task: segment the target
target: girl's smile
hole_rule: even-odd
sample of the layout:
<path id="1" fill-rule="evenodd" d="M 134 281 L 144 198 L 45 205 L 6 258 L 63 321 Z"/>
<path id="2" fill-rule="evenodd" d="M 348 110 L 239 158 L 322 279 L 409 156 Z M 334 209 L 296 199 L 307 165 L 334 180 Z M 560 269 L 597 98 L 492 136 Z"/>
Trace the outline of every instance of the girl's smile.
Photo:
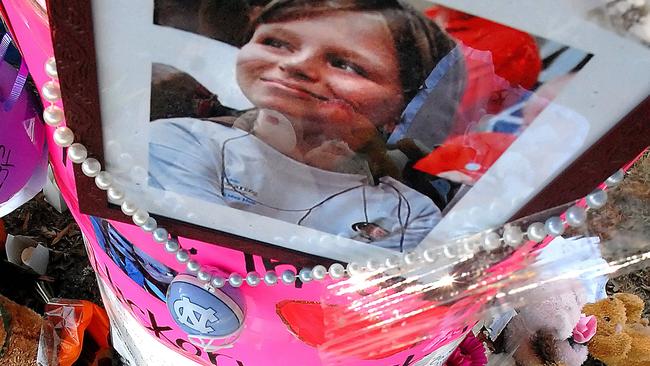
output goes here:
<path id="1" fill-rule="evenodd" d="M 329 98 L 320 95 L 312 92 L 304 88 L 298 84 L 293 82 L 280 79 L 272 79 L 263 77 L 259 79 L 264 82 L 269 83 L 271 88 L 272 87 L 278 88 L 282 91 L 301 97 L 305 99 L 310 98 L 315 98 L 319 100 L 328 100 Z"/>
<path id="2" fill-rule="evenodd" d="M 356 120 L 368 121 L 371 127 L 392 126 L 400 115 L 403 101 L 397 56 L 393 40 L 385 20 L 381 15 L 370 12 L 336 11 L 304 19 L 262 24 L 257 27 L 251 39 L 240 51 L 237 62 L 237 78 L 242 91 L 257 108 L 272 109 L 285 115 L 293 122 L 302 124 L 301 128 L 305 134 L 332 133 L 331 125 L 341 125 Z"/>

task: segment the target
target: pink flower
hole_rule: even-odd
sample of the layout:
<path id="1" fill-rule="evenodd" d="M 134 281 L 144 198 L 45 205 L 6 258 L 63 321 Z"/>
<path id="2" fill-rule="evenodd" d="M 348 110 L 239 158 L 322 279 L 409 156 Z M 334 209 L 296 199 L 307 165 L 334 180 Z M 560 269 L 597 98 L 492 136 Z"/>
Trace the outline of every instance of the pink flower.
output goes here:
<path id="1" fill-rule="evenodd" d="M 479 340 L 470 332 L 466 338 L 462 342 L 454 351 L 446 362 L 445 366 L 485 366 L 488 362 L 483 343 Z"/>
<path id="2" fill-rule="evenodd" d="M 586 316 L 583 313 L 580 319 L 575 327 L 573 331 L 573 340 L 577 343 L 583 344 L 589 342 L 596 332 L 597 326 L 597 320 L 595 316 Z"/>

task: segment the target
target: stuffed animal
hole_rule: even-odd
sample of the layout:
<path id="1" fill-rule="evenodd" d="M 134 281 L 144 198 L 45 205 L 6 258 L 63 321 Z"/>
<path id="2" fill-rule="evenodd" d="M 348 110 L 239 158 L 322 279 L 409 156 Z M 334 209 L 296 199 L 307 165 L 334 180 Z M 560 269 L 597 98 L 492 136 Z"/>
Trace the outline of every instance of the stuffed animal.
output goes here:
<path id="1" fill-rule="evenodd" d="M 7 366 L 20 366 L 37 365 L 37 351 L 42 322 L 42 318 L 33 311 L 23 306 L 17 304 L 0 295 L 0 365 Z"/>
<path id="2" fill-rule="evenodd" d="M 588 349 L 585 343 L 595 332 L 595 319 L 583 317 L 581 311 L 586 302 L 586 293 L 581 287 L 570 288 L 559 291 L 549 286 L 541 288 L 527 295 L 529 305 L 517 310 L 518 314 L 511 320 L 505 330 L 505 350 L 513 355 L 517 366 L 580 366 L 588 359 Z"/>
<path id="3" fill-rule="evenodd" d="M 597 333 L 589 343 L 588 347 L 591 355 L 609 366 L 645 366 L 650 365 L 650 331 L 649 320 L 640 318 L 644 308 L 644 301 L 636 295 L 625 293 L 621 293 L 595 303 L 586 305 L 583 310 L 587 314 L 596 316 L 598 320 L 598 326 Z"/>

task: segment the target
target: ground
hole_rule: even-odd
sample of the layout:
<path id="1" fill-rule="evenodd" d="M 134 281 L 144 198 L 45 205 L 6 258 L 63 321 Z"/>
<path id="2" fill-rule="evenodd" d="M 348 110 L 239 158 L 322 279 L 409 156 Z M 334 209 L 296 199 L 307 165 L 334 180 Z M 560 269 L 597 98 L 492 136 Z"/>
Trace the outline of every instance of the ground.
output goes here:
<path id="1" fill-rule="evenodd" d="M 93 271 L 87 258 L 80 230 L 71 215 L 67 212 L 60 214 L 44 200 L 43 195 L 39 195 L 9 215 L 3 218 L 7 232 L 13 235 L 21 235 L 30 237 L 50 249 L 50 262 L 45 276 L 38 276 L 29 274 L 5 262 L 0 265 L 0 273 L 5 278 L 12 278 L 12 281 L 0 281 L 0 292 L 17 302 L 28 306 L 35 310 L 40 312 L 44 303 L 36 291 L 35 282 L 41 282 L 52 297 L 75 299 L 85 299 L 101 304 L 101 299 Z"/>

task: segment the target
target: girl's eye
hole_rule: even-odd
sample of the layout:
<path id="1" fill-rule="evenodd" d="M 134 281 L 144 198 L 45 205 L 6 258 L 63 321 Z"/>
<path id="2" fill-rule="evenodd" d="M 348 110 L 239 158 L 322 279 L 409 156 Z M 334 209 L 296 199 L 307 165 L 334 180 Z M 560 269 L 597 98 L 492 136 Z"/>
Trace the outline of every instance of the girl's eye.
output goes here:
<path id="1" fill-rule="evenodd" d="M 340 58 L 331 58 L 330 63 L 333 67 L 338 68 L 347 72 L 351 72 L 361 76 L 366 77 L 367 75 L 366 71 L 362 68 L 356 64 Z"/>
<path id="2" fill-rule="evenodd" d="M 289 43 L 279 39 L 271 37 L 268 37 L 263 39 L 261 43 L 264 45 L 269 46 L 275 48 L 284 48 L 288 49 L 290 48 L 290 44 Z"/>

